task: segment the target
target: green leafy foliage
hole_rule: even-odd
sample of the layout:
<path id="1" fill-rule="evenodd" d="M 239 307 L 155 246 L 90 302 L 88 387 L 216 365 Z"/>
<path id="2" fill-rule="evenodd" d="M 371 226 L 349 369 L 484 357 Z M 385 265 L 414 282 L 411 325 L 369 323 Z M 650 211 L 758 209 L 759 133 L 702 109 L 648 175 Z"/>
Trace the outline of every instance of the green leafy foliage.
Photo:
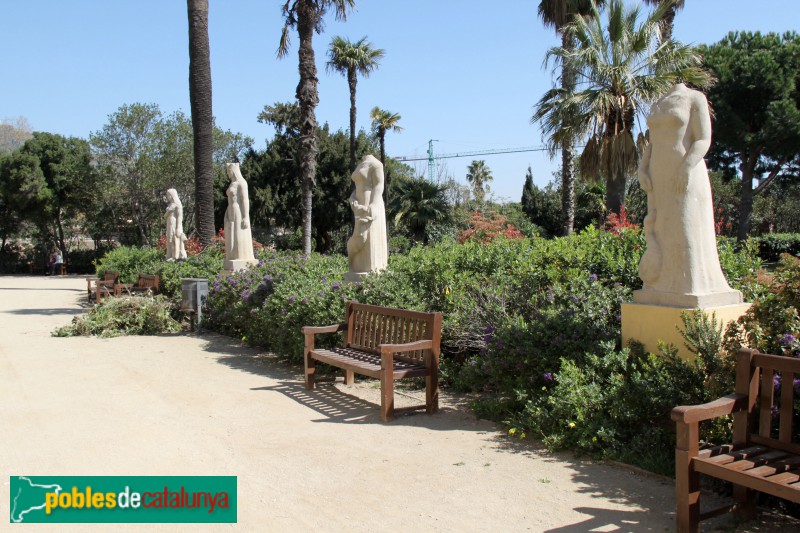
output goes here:
<path id="1" fill-rule="evenodd" d="M 111 298 L 102 304 L 96 305 L 85 314 L 74 317 L 71 325 L 58 328 L 52 333 L 55 337 L 86 336 L 94 335 L 102 337 L 114 337 L 122 335 L 153 335 L 170 332 L 180 331 L 180 323 L 172 317 L 172 307 L 170 301 L 162 296 L 138 296 L 136 297 L 127 297 Z"/>
<path id="2" fill-rule="evenodd" d="M 758 244 L 760 258 L 768 262 L 777 262 L 782 254 L 789 254 L 800 258 L 800 233 L 792 233 L 776 234 L 766 234 L 754 239 Z"/>

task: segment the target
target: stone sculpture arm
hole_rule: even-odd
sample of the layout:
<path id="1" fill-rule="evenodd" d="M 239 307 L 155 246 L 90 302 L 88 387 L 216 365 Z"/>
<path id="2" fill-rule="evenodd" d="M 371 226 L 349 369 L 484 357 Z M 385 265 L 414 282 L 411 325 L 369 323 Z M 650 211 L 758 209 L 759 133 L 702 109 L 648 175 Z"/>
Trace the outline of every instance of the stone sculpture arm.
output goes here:
<path id="1" fill-rule="evenodd" d="M 679 169 L 678 184 L 679 192 L 685 192 L 688 187 L 689 174 L 694 167 L 699 164 L 711 145 L 711 120 L 706 98 L 701 93 L 693 91 L 688 131 L 690 142 Z"/>
<path id="2" fill-rule="evenodd" d="M 372 212 L 372 205 L 382 200 L 385 183 L 384 178 L 383 165 L 376 165 L 371 173 L 372 181 L 372 200 L 367 202 L 370 207 L 370 212 Z"/>
<path id="3" fill-rule="evenodd" d="M 182 205 L 179 201 L 175 205 L 175 211 L 174 215 L 176 219 L 176 236 L 181 237 L 184 235 L 182 224 L 183 218 L 183 212 Z"/>
<path id="4" fill-rule="evenodd" d="M 651 154 L 651 146 L 649 142 L 647 142 L 644 149 L 637 172 L 640 185 L 645 192 L 652 192 L 652 182 L 649 169 Z"/>
<path id="5" fill-rule="evenodd" d="M 240 191 L 240 200 L 239 205 L 242 217 L 241 226 L 242 229 L 248 229 L 249 225 L 249 197 L 247 184 L 242 177 L 236 181 Z"/>

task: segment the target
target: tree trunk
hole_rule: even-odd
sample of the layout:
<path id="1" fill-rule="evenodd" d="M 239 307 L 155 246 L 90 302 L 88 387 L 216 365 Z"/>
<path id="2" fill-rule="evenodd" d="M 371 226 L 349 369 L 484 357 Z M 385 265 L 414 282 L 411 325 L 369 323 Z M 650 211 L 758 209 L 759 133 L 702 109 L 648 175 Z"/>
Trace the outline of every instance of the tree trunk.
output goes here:
<path id="1" fill-rule="evenodd" d="M 676 8 L 673 4 L 672 6 L 668 8 L 659 24 L 662 34 L 662 42 L 672 39 L 673 29 L 674 25 L 674 21 L 676 14 Z"/>
<path id="2" fill-rule="evenodd" d="M 758 153 L 751 153 L 742 162 L 740 166 L 740 170 L 742 174 L 739 222 L 737 234 L 737 240 L 742 241 L 747 238 L 750 230 L 750 219 L 752 211 L 753 201 L 753 177 L 758 159 Z"/>
<path id="3" fill-rule="evenodd" d="M 300 0 L 297 9 L 297 25 L 300 42 L 299 49 L 299 67 L 300 81 L 297 87 L 296 96 L 299 102 L 301 119 L 299 156 L 300 176 L 302 191 L 302 216 L 303 250 L 306 255 L 311 254 L 312 209 L 313 189 L 315 185 L 316 162 L 318 151 L 316 135 L 317 131 L 317 124 L 315 116 L 315 108 L 319 101 L 317 87 L 318 83 L 313 45 L 313 33 L 320 15 L 312 0 Z"/>
<path id="4" fill-rule="evenodd" d="M 355 170 L 356 162 L 356 158 L 355 154 L 356 150 L 356 119 L 357 115 L 356 102 L 357 78 L 355 69 L 351 67 L 348 71 L 348 81 L 350 93 L 350 170 L 351 174 Z"/>
<path id="5" fill-rule="evenodd" d="M 626 184 L 626 179 L 624 173 L 607 180 L 606 208 L 609 212 L 619 214 L 624 203 Z"/>
<path id="6" fill-rule="evenodd" d="M 385 180 L 384 193 L 383 191 L 384 200 L 384 204 L 388 206 L 389 201 L 389 197 L 390 177 L 388 173 L 385 168 L 385 129 L 380 128 L 378 132 L 379 139 L 380 153 L 380 159 L 381 163 L 384 167 Z"/>
<path id="7" fill-rule="evenodd" d="M 570 139 L 565 141 L 562 147 L 562 182 L 561 186 L 562 198 L 562 211 L 561 215 L 562 229 L 564 235 L 570 235 L 574 229 L 575 206 L 575 192 L 574 188 L 575 176 L 575 170 L 574 163 L 575 155 L 574 140 Z M 562 89 L 574 91 L 575 79 L 575 73 L 565 65 L 562 68 Z M 566 50 L 572 50 L 573 46 L 573 42 L 572 35 L 565 31 L 562 35 L 562 47 Z"/>
<path id="8" fill-rule="evenodd" d="M 189 27 L 189 82 L 193 135 L 196 208 L 196 225 L 201 244 L 204 248 L 211 245 L 215 234 L 214 221 L 213 175 L 213 164 L 212 160 L 213 142 L 212 87 L 211 81 L 210 50 L 208 32 L 208 0 L 187 0 Z"/>

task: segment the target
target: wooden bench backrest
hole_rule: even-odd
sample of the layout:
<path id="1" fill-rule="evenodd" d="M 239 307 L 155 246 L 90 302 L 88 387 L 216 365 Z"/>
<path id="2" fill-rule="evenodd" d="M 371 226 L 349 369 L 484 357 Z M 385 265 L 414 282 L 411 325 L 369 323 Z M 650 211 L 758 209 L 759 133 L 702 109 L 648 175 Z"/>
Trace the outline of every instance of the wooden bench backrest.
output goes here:
<path id="1" fill-rule="evenodd" d="M 400 344 L 432 339 L 434 356 L 438 359 L 441 334 L 441 313 L 430 313 L 362 304 L 352 301 L 347 305 L 346 318 L 348 325 L 346 337 L 346 346 L 378 354 L 380 344 Z M 396 359 L 416 364 L 425 364 L 426 349 L 394 355 Z"/>
<path id="2" fill-rule="evenodd" d="M 159 276 L 157 275 L 139 274 L 135 287 L 142 289 L 151 289 L 155 292 L 158 291 L 159 285 Z"/>
<path id="3" fill-rule="evenodd" d="M 800 455 L 800 445 L 792 440 L 794 408 L 795 379 L 800 380 L 800 359 L 759 353 L 755 350 L 744 349 L 739 352 L 736 373 L 736 393 L 748 396 L 748 407 L 747 411 L 734 414 L 734 443 L 749 443 L 758 444 Z"/>
<path id="4" fill-rule="evenodd" d="M 119 277 L 119 271 L 108 270 L 104 272 L 104 275 L 102 280 L 103 282 L 118 283 Z"/>

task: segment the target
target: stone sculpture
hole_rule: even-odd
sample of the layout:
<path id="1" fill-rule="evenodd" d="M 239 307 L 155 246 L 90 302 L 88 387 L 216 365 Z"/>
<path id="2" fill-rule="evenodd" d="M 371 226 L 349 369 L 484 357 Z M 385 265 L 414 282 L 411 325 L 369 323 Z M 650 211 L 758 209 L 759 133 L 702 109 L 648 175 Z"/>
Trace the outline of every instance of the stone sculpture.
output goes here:
<path id="1" fill-rule="evenodd" d="M 167 207 L 165 215 L 166 235 L 166 258 L 168 261 L 184 259 L 187 257 L 185 248 L 186 236 L 183 230 L 183 208 L 176 189 L 172 188 L 167 191 L 167 195 L 169 203 Z"/>
<path id="2" fill-rule="evenodd" d="M 225 241 L 225 251 L 224 270 L 229 271 L 241 270 L 257 262 L 254 257 L 252 235 L 249 214 L 249 205 L 248 186 L 240 171 L 239 163 L 226 163 L 226 172 L 231 181 L 227 191 L 228 205 L 225 215 L 224 237 Z"/>
<path id="3" fill-rule="evenodd" d="M 385 210 L 383 199 L 384 181 L 383 165 L 373 155 L 365 155 L 357 166 L 351 177 L 355 185 L 355 189 L 348 200 L 355 217 L 354 231 L 347 244 L 349 271 L 345 278 L 349 281 L 358 281 L 371 272 L 387 268 L 388 260 L 388 247 L 386 227 Z"/>
<path id="4" fill-rule="evenodd" d="M 703 157 L 711 144 L 711 123 L 707 100 L 702 93 L 678 83 L 652 107 L 647 120 L 650 131 L 650 142 L 644 151 L 638 170 L 639 181 L 648 198 L 648 212 L 644 225 L 647 248 L 640 262 L 639 272 L 644 288 L 634 293 L 634 303 L 687 308 L 704 308 L 742 303 L 742 293 L 730 288 L 720 266 L 716 243 L 710 182 Z"/>

